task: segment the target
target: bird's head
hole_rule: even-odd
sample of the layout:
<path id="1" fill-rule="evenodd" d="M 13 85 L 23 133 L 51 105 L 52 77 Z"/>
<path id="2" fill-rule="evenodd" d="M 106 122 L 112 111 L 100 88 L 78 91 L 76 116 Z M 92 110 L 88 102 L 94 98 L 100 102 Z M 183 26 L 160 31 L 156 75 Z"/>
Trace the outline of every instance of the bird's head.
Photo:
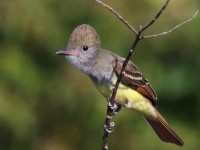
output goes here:
<path id="1" fill-rule="evenodd" d="M 64 55 L 67 59 L 69 63 L 81 70 L 84 71 L 86 71 L 96 63 L 95 60 L 98 55 L 100 47 L 100 40 L 99 36 L 95 30 L 95 29 L 88 25 L 84 24 L 83 25 L 79 25 L 79 26 L 75 28 L 70 37 L 69 40 L 68 44 L 66 48 L 55 53 L 59 55 Z"/>

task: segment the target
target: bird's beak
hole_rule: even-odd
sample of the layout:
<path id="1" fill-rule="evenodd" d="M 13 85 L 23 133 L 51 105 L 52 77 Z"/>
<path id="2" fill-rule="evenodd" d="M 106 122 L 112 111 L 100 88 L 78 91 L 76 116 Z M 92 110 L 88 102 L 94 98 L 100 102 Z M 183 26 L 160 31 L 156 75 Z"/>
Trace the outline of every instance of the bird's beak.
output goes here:
<path id="1" fill-rule="evenodd" d="M 61 50 L 55 53 L 58 55 L 63 55 L 68 56 L 66 55 L 71 56 L 77 56 L 78 54 L 78 52 L 74 50 L 71 50 L 66 48 L 62 50 Z"/>

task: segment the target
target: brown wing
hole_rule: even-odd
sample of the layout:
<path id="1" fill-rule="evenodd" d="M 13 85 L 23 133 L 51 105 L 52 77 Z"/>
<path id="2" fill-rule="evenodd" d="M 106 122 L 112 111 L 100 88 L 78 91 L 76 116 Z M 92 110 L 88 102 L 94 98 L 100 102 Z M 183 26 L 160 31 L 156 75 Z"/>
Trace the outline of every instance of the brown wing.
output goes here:
<path id="1" fill-rule="evenodd" d="M 130 87 L 138 92 L 150 100 L 155 107 L 156 105 L 156 101 L 157 97 L 155 93 L 147 79 L 142 75 L 136 65 L 130 61 L 129 61 L 126 67 L 124 75 L 122 78 L 122 83 Z M 120 58 L 117 58 L 117 59 L 113 61 L 113 67 L 115 72 L 118 77 L 120 75 L 121 69 L 123 65 L 124 59 Z"/>

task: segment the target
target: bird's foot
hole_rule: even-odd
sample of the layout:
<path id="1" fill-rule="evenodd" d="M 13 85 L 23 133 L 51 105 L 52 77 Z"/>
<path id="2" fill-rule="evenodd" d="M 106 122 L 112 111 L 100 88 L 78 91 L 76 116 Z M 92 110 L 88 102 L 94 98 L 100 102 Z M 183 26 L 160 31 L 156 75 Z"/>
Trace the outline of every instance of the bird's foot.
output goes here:
<path id="1" fill-rule="evenodd" d="M 112 110 L 113 114 L 112 113 L 113 116 L 117 114 L 121 109 L 121 106 L 117 104 L 117 102 L 116 100 L 114 104 L 112 104 L 109 99 L 108 101 L 108 107 Z"/>

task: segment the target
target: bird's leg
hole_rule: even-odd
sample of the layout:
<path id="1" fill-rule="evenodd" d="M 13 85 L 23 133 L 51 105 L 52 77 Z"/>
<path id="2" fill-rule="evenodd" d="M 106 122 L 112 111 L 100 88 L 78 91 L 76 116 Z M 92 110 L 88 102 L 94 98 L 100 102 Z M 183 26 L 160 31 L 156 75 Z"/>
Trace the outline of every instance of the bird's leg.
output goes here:
<path id="1" fill-rule="evenodd" d="M 115 105 L 117 105 L 117 109 L 113 112 L 115 112 L 115 116 L 121 109 L 121 106 L 117 104 Z"/>
<path id="2" fill-rule="evenodd" d="M 131 107 L 133 106 L 128 103 L 124 103 L 116 99 L 115 100 L 116 104 L 121 107 L 122 106 L 126 108 L 133 108 Z"/>

